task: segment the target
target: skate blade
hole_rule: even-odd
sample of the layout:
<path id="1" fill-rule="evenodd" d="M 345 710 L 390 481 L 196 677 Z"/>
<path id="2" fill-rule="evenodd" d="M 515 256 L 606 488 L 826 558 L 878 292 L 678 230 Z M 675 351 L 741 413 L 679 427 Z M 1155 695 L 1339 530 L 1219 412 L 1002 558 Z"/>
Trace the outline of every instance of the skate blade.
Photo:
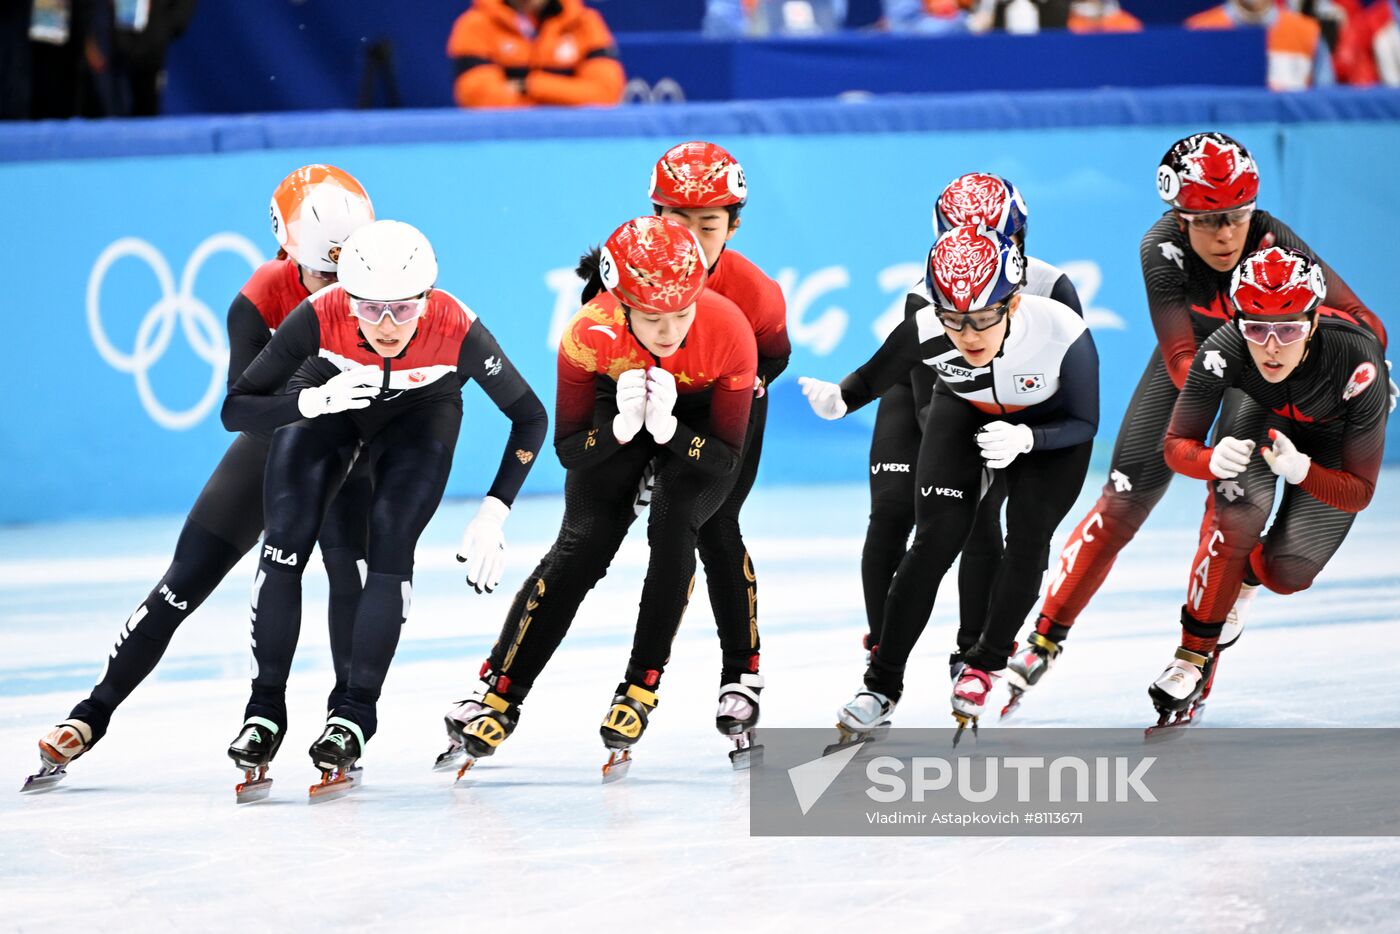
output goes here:
<path id="1" fill-rule="evenodd" d="M 763 761 L 763 746 L 754 744 L 750 733 L 746 732 L 731 737 L 736 747 L 728 753 L 734 771 L 745 771 L 756 765 L 761 765 Z"/>
<path id="2" fill-rule="evenodd" d="M 611 752 L 608 762 L 602 766 L 602 784 L 610 784 L 621 780 L 628 774 L 632 760 L 628 748 Z"/>
<path id="3" fill-rule="evenodd" d="M 62 766 L 50 766 L 44 765 L 40 771 L 27 777 L 20 791 L 21 793 L 36 794 L 44 793 L 54 790 L 66 775 L 66 769 Z"/>
<path id="4" fill-rule="evenodd" d="M 953 737 L 952 744 L 956 749 L 966 729 L 970 726 L 974 739 L 978 739 L 978 716 L 970 715 L 954 711 L 953 716 L 958 725 Z"/>
<path id="5" fill-rule="evenodd" d="M 1010 697 L 1008 701 L 1001 711 L 999 719 L 1004 720 L 1010 717 L 1017 711 L 1026 692 L 1024 689 L 1020 689 L 1013 685 L 1010 688 Z"/>
<path id="6" fill-rule="evenodd" d="M 363 769 L 357 765 L 345 771 L 324 772 L 321 782 L 310 786 L 308 791 L 310 803 L 318 803 L 337 799 L 343 797 L 363 783 Z"/>
<path id="7" fill-rule="evenodd" d="M 866 742 L 877 742 L 886 738 L 891 728 L 891 724 L 887 721 L 868 731 L 856 731 L 839 722 L 835 725 L 838 731 L 838 741 L 825 747 L 822 754 L 824 756 L 849 748 L 850 746 Z"/>
<path id="8" fill-rule="evenodd" d="M 468 772 L 475 764 L 477 760 L 476 757 L 466 754 L 463 749 L 462 759 L 454 780 L 454 787 L 465 787 L 464 778 Z"/>
<path id="9" fill-rule="evenodd" d="M 1166 713 L 1161 716 L 1158 723 L 1144 730 L 1144 741 L 1148 743 L 1156 743 L 1168 740 L 1182 735 L 1184 731 L 1202 718 L 1204 713 L 1204 704 L 1199 702 L 1189 709 L 1178 713 L 1173 718 L 1170 713 Z"/>
<path id="10" fill-rule="evenodd" d="M 438 755 L 433 766 L 433 771 L 444 771 L 460 769 L 468 755 L 464 747 L 460 746 L 454 746 Z"/>

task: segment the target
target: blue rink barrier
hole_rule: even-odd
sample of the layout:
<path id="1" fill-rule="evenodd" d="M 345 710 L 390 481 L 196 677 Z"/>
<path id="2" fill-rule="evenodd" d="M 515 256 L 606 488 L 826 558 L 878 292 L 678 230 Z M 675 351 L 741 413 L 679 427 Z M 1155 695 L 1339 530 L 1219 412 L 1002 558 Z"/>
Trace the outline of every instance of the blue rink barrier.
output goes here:
<path id="1" fill-rule="evenodd" d="M 1261 204 L 1292 224 L 1394 327 L 1393 285 L 1386 262 L 1392 217 L 1400 210 L 1400 177 L 1380 154 L 1400 150 L 1400 92 L 1340 92 L 1294 96 L 1227 90 L 1208 93 L 1174 91 L 925 97 L 855 104 L 786 102 L 495 115 L 442 112 L 295 115 L 0 127 L 0 198 L 13 225 L 0 265 L 14 322 L 35 337 L 10 358 L 12 395 L 0 423 L 0 457 L 7 485 L 0 523 L 185 511 L 230 439 L 217 421 L 225 374 L 224 310 L 254 264 L 276 248 L 266 225 L 266 199 L 285 172 L 308 161 L 333 161 L 359 176 L 382 216 L 411 220 L 431 237 L 441 257 L 442 284 L 475 308 L 547 403 L 552 399 L 556 334 L 577 304 L 576 256 L 630 216 L 650 211 L 644 188 L 654 159 L 677 140 L 704 135 L 731 148 L 745 165 L 752 194 L 733 244 L 779 280 L 788 296 L 794 361 L 775 387 L 760 482 L 809 483 L 862 478 L 873 408 L 833 425 L 812 417 L 794 384 L 797 374 L 837 379 L 867 358 L 893 321 L 931 241 L 930 203 L 946 180 L 974 168 L 1006 174 L 1025 192 L 1031 208 L 1030 252 L 1064 268 L 1078 284 L 1103 361 L 1102 456 L 1155 340 L 1145 311 L 1137 253 L 1138 238 L 1162 211 L 1153 185 L 1157 161 L 1173 139 L 1210 126 L 1231 133 L 1251 147 L 1262 168 Z M 507 427 L 476 387 L 467 387 L 465 433 L 448 492 L 476 496 L 487 488 Z M 559 490 L 563 471 L 546 455 L 531 474 L 526 493 Z"/>

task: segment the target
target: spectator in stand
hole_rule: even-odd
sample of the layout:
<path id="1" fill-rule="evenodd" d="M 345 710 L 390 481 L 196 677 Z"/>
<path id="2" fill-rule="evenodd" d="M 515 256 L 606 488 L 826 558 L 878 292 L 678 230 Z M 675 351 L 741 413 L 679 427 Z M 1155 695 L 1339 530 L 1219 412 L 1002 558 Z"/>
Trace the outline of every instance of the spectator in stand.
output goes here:
<path id="1" fill-rule="evenodd" d="M 1379 83 L 1394 87 L 1400 86 L 1400 0 L 1379 0 L 1364 8 L 1358 0 L 1338 0 L 1347 15 L 1340 32 L 1335 54 L 1337 78 L 1341 82 L 1354 85 L 1373 85 Z"/>
<path id="2" fill-rule="evenodd" d="M 461 107 L 522 107 L 540 105 L 616 105 L 621 98 L 626 80 L 612 35 L 601 16 L 581 0 L 474 0 L 473 5 L 456 20 L 446 48 L 457 68 L 453 97 Z"/>
<path id="3" fill-rule="evenodd" d="M 151 0 L 147 3 L 117 1 L 115 5 L 116 19 L 113 40 L 117 90 L 123 111 L 133 116 L 157 116 L 160 112 L 160 97 L 166 81 L 166 55 L 169 45 L 185 31 L 195 11 L 196 0 Z"/>
<path id="4" fill-rule="evenodd" d="M 892 32 L 938 35 L 969 32 L 969 12 L 977 5 L 976 0 L 883 0 L 883 21 L 887 29 Z"/>
<path id="5" fill-rule="evenodd" d="M 1191 29 L 1267 28 L 1268 86 L 1275 91 L 1294 91 L 1335 83 L 1330 53 L 1321 38 L 1321 29 L 1317 21 L 1294 11 L 1276 6 L 1275 0 L 1228 0 L 1223 4 L 1187 18 L 1185 25 Z"/>
<path id="6" fill-rule="evenodd" d="M 1076 0 L 1071 4 L 1067 28 L 1074 33 L 1111 33 L 1140 32 L 1143 28 L 1141 21 L 1131 14 L 1122 10 L 1118 0 Z"/>

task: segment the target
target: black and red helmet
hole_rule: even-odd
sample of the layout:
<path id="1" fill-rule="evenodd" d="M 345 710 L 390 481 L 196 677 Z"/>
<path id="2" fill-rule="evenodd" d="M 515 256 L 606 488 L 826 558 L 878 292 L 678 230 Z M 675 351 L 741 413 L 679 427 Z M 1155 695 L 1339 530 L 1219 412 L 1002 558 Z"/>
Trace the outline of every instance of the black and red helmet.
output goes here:
<path id="1" fill-rule="evenodd" d="M 1301 251 L 1275 246 L 1249 254 L 1234 271 L 1230 288 L 1231 300 L 1240 316 L 1252 317 L 1283 317 L 1309 313 L 1321 304 L 1326 294 L 1325 277 L 1320 263 Z"/>
<path id="2" fill-rule="evenodd" d="M 1189 213 L 1204 213 L 1230 210 L 1254 202 L 1258 196 L 1259 178 L 1256 163 L 1242 144 L 1222 133 L 1208 132 L 1191 135 L 1175 143 L 1162 158 L 1157 174 L 1157 186 L 1160 197 L 1175 209 Z"/>

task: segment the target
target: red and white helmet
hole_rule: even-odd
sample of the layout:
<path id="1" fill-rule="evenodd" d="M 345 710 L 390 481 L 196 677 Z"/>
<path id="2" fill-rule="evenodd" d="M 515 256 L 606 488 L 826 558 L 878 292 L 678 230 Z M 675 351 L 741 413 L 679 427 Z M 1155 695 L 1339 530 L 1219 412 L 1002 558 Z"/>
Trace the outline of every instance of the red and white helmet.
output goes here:
<path id="1" fill-rule="evenodd" d="M 981 223 L 1010 238 L 1025 228 L 1028 217 L 1028 207 L 1014 184 L 1000 176 L 984 173 L 967 173 L 946 185 L 935 204 L 933 222 L 935 233 L 940 236 L 956 226 Z"/>
<path id="2" fill-rule="evenodd" d="M 311 164 L 298 169 L 287 176 L 276 189 L 270 203 L 271 225 L 279 245 L 297 264 L 321 273 L 335 273 L 342 245 L 352 232 L 376 218 L 368 195 L 358 181 L 344 170 L 326 164 Z"/>
<path id="3" fill-rule="evenodd" d="M 1242 144 L 1222 133 L 1208 132 L 1193 135 L 1178 141 L 1164 155 L 1157 172 L 1157 184 L 1160 197 L 1177 210 L 1190 213 L 1218 212 L 1233 209 L 1255 201 L 1259 191 L 1259 177 L 1256 163 Z"/>
<path id="4" fill-rule="evenodd" d="M 663 155 L 653 169 L 649 188 L 652 202 L 657 205 L 678 208 L 695 208 L 743 204 L 747 197 L 746 179 L 742 167 L 726 150 L 716 144 L 700 141 L 693 141 L 676 145 Z"/>
<path id="5" fill-rule="evenodd" d="M 652 215 L 639 217 L 624 224 L 610 235 L 600 252 L 599 271 L 604 286 L 626 307 L 652 314 L 667 314 L 682 311 L 694 303 L 704 287 L 707 265 L 702 248 L 693 233 L 675 220 Z"/>
<path id="6" fill-rule="evenodd" d="M 1238 314 L 1251 317 L 1291 316 L 1310 312 L 1322 302 L 1326 294 L 1325 277 L 1320 263 L 1300 251 L 1279 247 L 1271 247 L 1251 254 L 1236 268 L 1231 281 L 1230 296 Z"/>
<path id="7" fill-rule="evenodd" d="M 1025 268 L 1020 248 L 1007 237 L 983 224 L 957 226 L 939 238 L 929 254 L 926 272 L 926 285 L 935 304 L 944 309 L 966 313 L 998 304 L 1014 295 L 1022 287 Z"/>

